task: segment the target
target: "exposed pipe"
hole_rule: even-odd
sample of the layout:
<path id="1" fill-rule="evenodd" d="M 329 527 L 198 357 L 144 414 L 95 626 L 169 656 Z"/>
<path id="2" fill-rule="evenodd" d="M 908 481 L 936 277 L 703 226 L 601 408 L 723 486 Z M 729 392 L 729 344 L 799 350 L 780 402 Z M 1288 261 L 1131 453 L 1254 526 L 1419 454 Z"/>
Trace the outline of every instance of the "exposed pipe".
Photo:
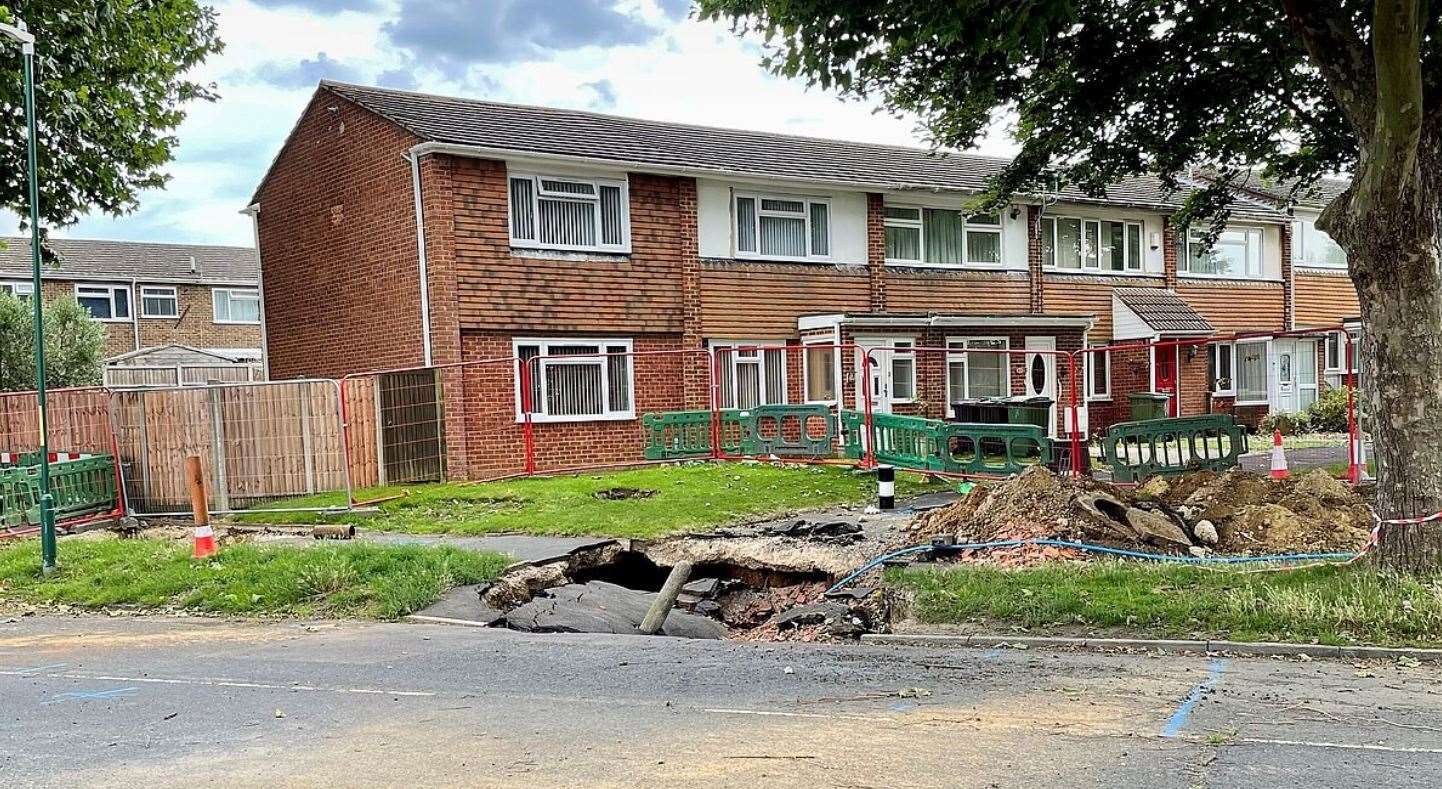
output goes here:
<path id="1" fill-rule="evenodd" d="M 263 259 L 261 255 L 258 222 L 258 216 L 260 209 L 260 203 L 254 203 L 240 212 L 248 215 L 251 219 L 253 238 L 257 263 L 257 275 L 256 282 L 260 316 L 262 367 L 266 381 L 271 380 L 271 373 L 269 365 L 268 337 L 264 288 Z"/>
<path id="2" fill-rule="evenodd" d="M 416 147 L 406 156 L 411 166 L 418 255 L 418 264 L 422 326 L 423 356 L 423 364 L 428 367 L 432 365 L 431 322 L 428 288 L 428 265 L 419 161 L 424 152 Z"/>

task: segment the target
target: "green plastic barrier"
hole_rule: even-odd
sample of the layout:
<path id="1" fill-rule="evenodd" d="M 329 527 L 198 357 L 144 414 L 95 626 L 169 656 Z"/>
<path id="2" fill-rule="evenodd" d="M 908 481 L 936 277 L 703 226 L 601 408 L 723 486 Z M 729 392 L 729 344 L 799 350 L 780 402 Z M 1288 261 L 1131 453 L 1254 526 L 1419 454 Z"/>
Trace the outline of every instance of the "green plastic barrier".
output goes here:
<path id="1" fill-rule="evenodd" d="M 1175 475 L 1198 470 L 1223 471 L 1237 466 L 1246 444 L 1242 428 L 1231 415 L 1214 414 L 1201 416 L 1133 421 L 1111 425 L 1103 438 L 1105 456 L 1116 482 L 1138 482 L 1155 475 Z"/>
<path id="2" fill-rule="evenodd" d="M 114 458 L 103 454 L 49 464 L 50 483 L 57 521 L 114 510 L 117 502 Z M 37 464 L 0 469 L 0 525 L 8 527 L 39 524 L 39 468 Z"/>
<path id="3" fill-rule="evenodd" d="M 712 410 L 695 410 L 644 414 L 641 422 L 646 436 L 644 457 L 650 460 L 660 460 L 708 457 L 712 456 Z M 740 411 L 733 409 L 721 410 L 721 441 L 723 452 L 740 452 L 744 433 Z"/>
<path id="4" fill-rule="evenodd" d="M 1054 445 L 1043 427 L 1034 425 L 959 423 L 893 414 L 873 414 L 872 431 L 876 461 L 903 468 L 960 473 L 1004 475 L 1018 473 L 1033 465 L 1051 463 Z M 846 411 L 841 415 L 845 432 L 844 455 L 859 460 L 864 452 L 862 437 L 865 416 L 862 412 Z"/>
<path id="5" fill-rule="evenodd" d="M 836 423 L 828 405 L 820 404 L 803 405 L 763 405 L 740 411 L 742 434 L 740 453 L 749 456 L 775 455 L 779 457 L 823 457 L 832 455 L 837 434 Z"/>

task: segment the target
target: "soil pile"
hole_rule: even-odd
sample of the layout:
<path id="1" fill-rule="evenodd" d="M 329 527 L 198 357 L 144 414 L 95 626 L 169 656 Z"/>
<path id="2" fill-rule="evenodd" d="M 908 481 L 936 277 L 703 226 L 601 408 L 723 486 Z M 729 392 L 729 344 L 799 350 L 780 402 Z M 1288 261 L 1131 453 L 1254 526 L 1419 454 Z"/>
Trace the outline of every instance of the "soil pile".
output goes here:
<path id="1" fill-rule="evenodd" d="M 1200 472 L 1171 479 L 1155 478 L 1137 489 L 1126 489 L 1089 479 L 1060 478 L 1040 466 L 983 491 L 978 489 L 961 501 L 920 516 L 912 532 L 928 538 L 938 535 L 954 536 L 959 544 L 1046 538 L 1081 541 L 1151 552 L 1253 554 L 1358 551 L 1366 544 L 1371 524 L 1371 511 L 1357 493 L 1319 469 L 1294 479 L 1278 480 L 1237 469 L 1223 474 Z M 992 561 L 1007 565 L 1077 555 L 1067 549 L 1028 546 L 998 553 Z"/>

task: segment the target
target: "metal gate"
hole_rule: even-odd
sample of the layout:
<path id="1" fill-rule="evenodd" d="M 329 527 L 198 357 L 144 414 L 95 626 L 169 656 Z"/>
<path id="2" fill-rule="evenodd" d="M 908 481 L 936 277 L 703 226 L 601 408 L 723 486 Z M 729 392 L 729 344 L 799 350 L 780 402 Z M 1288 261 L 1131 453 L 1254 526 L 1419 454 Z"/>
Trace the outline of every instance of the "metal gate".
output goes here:
<path id="1" fill-rule="evenodd" d="M 442 481 L 444 475 L 443 429 L 440 380 L 437 369 L 384 373 L 379 376 L 378 417 L 377 421 L 383 484 Z"/>

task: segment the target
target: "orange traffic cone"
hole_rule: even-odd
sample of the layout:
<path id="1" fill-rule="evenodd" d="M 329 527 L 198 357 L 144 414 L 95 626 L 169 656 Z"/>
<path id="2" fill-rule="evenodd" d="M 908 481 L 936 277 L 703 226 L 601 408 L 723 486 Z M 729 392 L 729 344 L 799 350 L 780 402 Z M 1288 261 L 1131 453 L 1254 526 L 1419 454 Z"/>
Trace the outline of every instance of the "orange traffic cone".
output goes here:
<path id="1" fill-rule="evenodd" d="M 1270 477 L 1274 479 L 1283 479 L 1289 477 L 1289 472 L 1284 452 L 1282 435 L 1279 430 L 1274 430 Z"/>
<path id="2" fill-rule="evenodd" d="M 214 533 L 212 527 L 208 524 L 197 524 L 194 533 L 194 559 L 201 559 L 209 557 L 217 552 Z"/>

